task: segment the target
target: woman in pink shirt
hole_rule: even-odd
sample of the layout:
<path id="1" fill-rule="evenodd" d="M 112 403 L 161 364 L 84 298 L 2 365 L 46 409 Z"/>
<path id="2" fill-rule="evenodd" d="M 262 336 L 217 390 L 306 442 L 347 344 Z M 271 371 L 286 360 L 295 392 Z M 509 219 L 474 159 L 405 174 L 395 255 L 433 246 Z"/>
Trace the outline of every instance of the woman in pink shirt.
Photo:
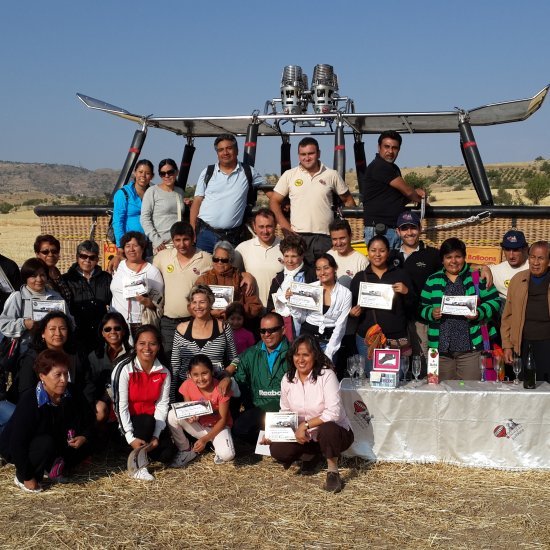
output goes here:
<path id="1" fill-rule="evenodd" d="M 299 425 L 295 432 L 296 442 L 278 442 L 270 444 L 271 456 L 288 468 L 295 460 L 302 459 L 301 473 L 305 475 L 313 473 L 315 467 L 321 456 L 326 458 L 328 466 L 327 480 L 324 488 L 330 492 L 339 492 L 342 488 L 342 482 L 338 470 L 338 459 L 341 453 L 351 446 L 354 440 L 354 436 L 340 398 L 338 380 L 331 364 L 321 349 L 316 338 L 307 334 L 298 337 L 293 343 L 288 353 L 289 370 L 281 383 L 280 407 L 282 411 L 292 411 L 298 414 Z"/>

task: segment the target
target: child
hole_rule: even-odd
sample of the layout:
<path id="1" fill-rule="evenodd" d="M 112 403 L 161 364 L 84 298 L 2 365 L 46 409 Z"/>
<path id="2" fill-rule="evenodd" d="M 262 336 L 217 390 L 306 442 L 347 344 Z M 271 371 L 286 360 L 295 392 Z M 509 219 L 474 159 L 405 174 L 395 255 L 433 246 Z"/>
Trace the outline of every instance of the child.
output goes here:
<path id="1" fill-rule="evenodd" d="M 233 302 L 226 308 L 226 318 L 233 331 L 233 335 L 236 346 L 237 352 L 239 355 L 247 349 L 256 343 L 254 336 L 251 332 L 243 327 L 245 316 L 245 311 L 243 305 L 238 302 Z"/>
<path id="2" fill-rule="evenodd" d="M 180 387 L 179 391 L 186 401 L 211 401 L 213 414 L 182 419 L 177 419 L 174 410 L 170 410 L 168 417 L 168 423 L 173 440 L 179 451 L 170 467 L 182 467 L 191 461 L 200 453 L 204 451 L 208 443 L 212 442 L 215 453 L 214 464 L 221 464 L 233 460 L 235 453 L 230 429 L 232 424 L 232 420 L 229 410 L 230 394 L 223 397 L 219 394 L 217 387 L 220 382 L 213 377 L 214 367 L 209 357 L 204 354 L 196 354 L 189 363 L 188 378 Z M 185 432 L 197 439 L 192 448 Z"/>

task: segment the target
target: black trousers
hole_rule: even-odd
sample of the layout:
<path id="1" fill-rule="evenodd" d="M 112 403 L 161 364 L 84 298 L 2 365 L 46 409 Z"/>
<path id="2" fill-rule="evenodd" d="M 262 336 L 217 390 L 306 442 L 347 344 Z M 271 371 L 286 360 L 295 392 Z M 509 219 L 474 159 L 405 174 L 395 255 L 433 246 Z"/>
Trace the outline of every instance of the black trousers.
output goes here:
<path id="1" fill-rule="evenodd" d="M 242 412 L 240 414 L 234 421 L 232 429 L 232 432 L 235 437 L 252 445 L 256 444 L 260 431 L 264 429 L 265 423 L 265 411 L 257 407 L 253 407 Z"/>
<path id="2" fill-rule="evenodd" d="M 544 340 L 524 340 L 522 341 L 521 352 L 523 367 L 526 364 L 528 351 L 528 347 L 530 344 L 536 367 L 536 381 L 545 381 L 550 382 L 550 364 L 549 360 L 550 354 L 550 339 Z"/>
<path id="3" fill-rule="evenodd" d="M 354 435 L 352 429 L 346 430 L 334 422 L 327 422 L 318 426 L 317 441 L 310 441 L 304 444 L 293 442 L 285 442 L 271 443 L 270 448 L 271 456 L 278 461 L 284 463 L 291 463 L 299 459 L 304 454 L 310 454 L 314 455 L 319 454 L 326 458 L 338 458 L 340 454 L 351 446 L 354 440 Z"/>
<path id="4" fill-rule="evenodd" d="M 152 439 L 155 427 L 156 421 L 153 415 L 143 414 L 131 416 L 131 420 L 135 437 L 148 442 Z M 172 460 L 176 450 L 169 434 L 169 430 L 165 427 L 159 436 L 159 444 L 157 448 L 147 453 L 153 460 L 157 460 L 164 463 L 168 463 Z"/>

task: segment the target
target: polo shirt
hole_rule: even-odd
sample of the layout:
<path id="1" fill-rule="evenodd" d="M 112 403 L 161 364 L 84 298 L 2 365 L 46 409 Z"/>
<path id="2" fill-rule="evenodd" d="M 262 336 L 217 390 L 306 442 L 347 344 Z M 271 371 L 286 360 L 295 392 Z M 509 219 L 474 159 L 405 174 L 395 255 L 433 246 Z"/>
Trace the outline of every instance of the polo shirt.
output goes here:
<path id="1" fill-rule="evenodd" d="M 267 359 L 268 366 L 270 373 L 273 373 L 273 368 L 276 360 L 281 351 L 282 345 L 282 340 L 277 347 L 272 351 L 270 352 L 263 341 L 261 345 L 261 349 L 265 352 Z"/>
<path id="2" fill-rule="evenodd" d="M 339 283 L 349 289 L 353 278 L 357 273 L 364 270 L 369 265 L 369 261 L 366 256 L 355 250 L 347 256 L 342 256 L 336 251 L 331 249 L 327 252 L 334 257 L 338 266 L 336 275 Z"/>
<path id="3" fill-rule="evenodd" d="M 502 301 L 506 300 L 508 288 L 510 281 L 515 274 L 521 271 L 528 269 L 528 261 L 516 268 L 512 268 L 507 260 L 496 265 L 492 265 L 488 266 L 493 276 L 493 283 L 497 290 Z"/>
<path id="4" fill-rule="evenodd" d="M 195 197 L 203 197 L 198 217 L 209 225 L 217 229 L 230 229 L 238 227 L 242 224 L 245 210 L 247 205 L 248 185 L 247 175 L 239 162 L 236 167 L 230 174 L 224 174 L 219 167 L 219 163 L 216 163 L 213 173 L 206 186 L 204 182 L 207 167 L 201 173 L 195 191 Z M 251 184 L 255 187 L 265 183 L 264 178 L 251 166 L 253 180 Z"/>
<path id="5" fill-rule="evenodd" d="M 276 274 L 283 270 L 283 256 L 280 250 L 280 244 L 281 240 L 277 237 L 271 246 L 265 247 L 257 236 L 239 244 L 236 248 L 236 266 L 253 275 L 257 282 L 259 298 L 264 306 L 266 306 L 272 281 Z"/>
<path id="6" fill-rule="evenodd" d="M 300 165 L 284 172 L 273 190 L 284 197 L 289 196 L 291 207 L 290 221 L 292 230 L 298 233 L 330 234 L 328 228 L 334 217 L 332 208 L 333 204 L 333 192 L 340 196 L 349 191 L 348 187 L 336 171 L 328 168 L 322 162 L 318 172 L 312 176 Z"/>
<path id="7" fill-rule="evenodd" d="M 189 316 L 187 295 L 199 276 L 203 273 L 211 269 L 212 263 L 212 256 L 208 253 L 197 249 L 193 256 L 186 265 L 182 267 L 177 257 L 178 253 L 176 249 L 164 249 L 155 256 L 153 261 L 153 265 L 158 268 L 161 273 L 164 280 L 164 291 L 165 295 L 164 316 L 171 318 L 179 318 Z"/>

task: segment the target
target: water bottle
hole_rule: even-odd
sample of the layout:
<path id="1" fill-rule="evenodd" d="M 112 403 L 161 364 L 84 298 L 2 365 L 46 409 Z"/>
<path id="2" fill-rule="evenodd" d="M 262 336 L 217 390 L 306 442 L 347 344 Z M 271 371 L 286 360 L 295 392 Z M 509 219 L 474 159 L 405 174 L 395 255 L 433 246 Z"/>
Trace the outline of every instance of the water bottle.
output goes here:
<path id="1" fill-rule="evenodd" d="M 523 374 L 523 385 L 525 389 L 536 389 L 536 367 L 533 354 L 531 348 L 531 344 L 528 347 L 527 359 L 524 363 Z"/>

